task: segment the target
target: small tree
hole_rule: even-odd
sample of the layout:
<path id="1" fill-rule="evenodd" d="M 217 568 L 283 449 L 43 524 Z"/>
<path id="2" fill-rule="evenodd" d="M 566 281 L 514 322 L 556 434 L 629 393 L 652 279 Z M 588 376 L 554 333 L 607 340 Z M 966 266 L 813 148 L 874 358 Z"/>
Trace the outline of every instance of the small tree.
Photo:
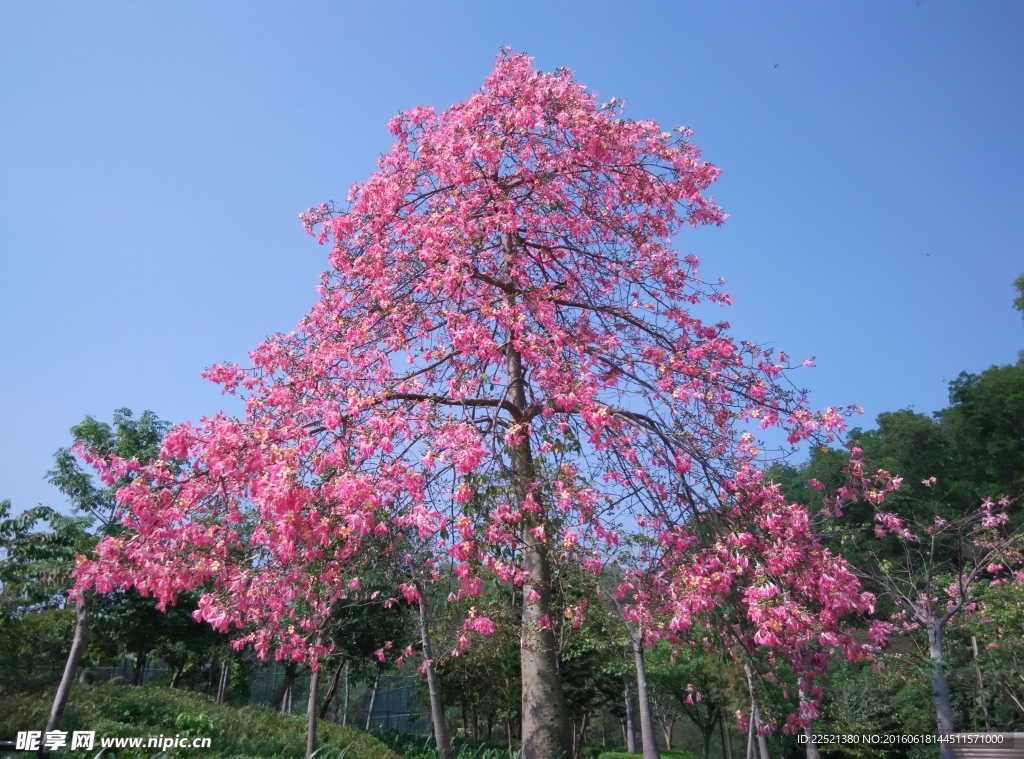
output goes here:
<path id="1" fill-rule="evenodd" d="M 957 514 L 935 515 L 927 522 L 918 514 L 906 518 L 884 509 L 885 497 L 903 482 L 882 469 L 865 476 L 859 450 L 855 447 L 846 471 L 851 477 L 850 497 L 859 497 L 875 508 L 874 523 L 875 544 L 865 541 L 855 532 L 846 536 L 867 559 L 858 563 L 857 573 L 865 583 L 878 589 L 900 610 L 893 630 L 908 632 L 918 629 L 926 631 L 931 665 L 932 694 L 939 735 L 955 733 L 955 727 L 943 647 L 944 634 L 951 621 L 966 608 L 975 608 L 986 575 L 1010 574 L 1017 569 L 1017 582 L 1024 582 L 1024 573 L 1018 572 L 1024 564 L 1024 530 L 1012 527 L 1008 511 L 1010 498 L 985 498 L 978 507 Z M 943 759 L 954 756 L 949 744 L 942 744 Z M 923 482 L 928 487 L 940 487 L 935 477 Z"/>

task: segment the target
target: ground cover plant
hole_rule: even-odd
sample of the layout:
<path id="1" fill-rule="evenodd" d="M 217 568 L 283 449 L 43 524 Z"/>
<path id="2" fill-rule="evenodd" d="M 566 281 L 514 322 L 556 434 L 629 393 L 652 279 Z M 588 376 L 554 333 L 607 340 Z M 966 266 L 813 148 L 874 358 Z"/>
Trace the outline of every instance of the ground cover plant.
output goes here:
<path id="1" fill-rule="evenodd" d="M 62 724 L 63 731 L 94 730 L 98 737 L 137 737 L 187 735 L 211 738 L 211 749 L 202 751 L 201 756 L 222 759 L 229 757 L 302 757 L 306 752 L 306 722 L 304 717 L 293 716 L 260 706 L 234 707 L 216 704 L 209 698 L 193 692 L 149 686 L 130 688 L 115 684 L 96 687 L 75 685 Z M 12 738 L 18 731 L 39 730 L 45 724 L 52 701 L 52 692 L 40 692 L 35 694 L 7 693 L 0 695 L 0 735 Z M 321 756 L 328 757 L 345 750 L 347 759 L 397 759 L 398 755 L 371 735 L 353 728 L 326 723 L 319 732 Z M 117 753 L 119 757 L 150 756 L 155 751 L 120 749 Z M 196 751 L 182 749 L 171 756 L 196 756 Z M 53 756 L 78 755 L 82 752 L 55 751 Z"/>

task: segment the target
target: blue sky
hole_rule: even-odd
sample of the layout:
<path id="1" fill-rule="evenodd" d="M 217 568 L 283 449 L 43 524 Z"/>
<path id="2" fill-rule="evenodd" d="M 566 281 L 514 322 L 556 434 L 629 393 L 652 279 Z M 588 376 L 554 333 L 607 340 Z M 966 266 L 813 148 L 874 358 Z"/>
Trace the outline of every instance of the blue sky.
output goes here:
<path id="1" fill-rule="evenodd" d="M 725 171 L 714 193 L 731 217 L 724 227 L 681 235 L 679 248 L 702 257 L 706 276 L 726 276 L 737 302 L 726 314 L 739 338 L 772 343 L 796 357 L 817 356 L 818 367 L 796 375 L 817 405 L 860 403 L 868 425 L 878 412 L 910 406 L 927 413 L 946 404 L 946 382 L 961 372 L 1014 361 L 1024 342 L 1024 324 L 1011 307 L 1013 278 L 1024 271 L 1024 97 L 1024 2 L 893 1 L 844 3 L 525 2 L 405 3 L 22 3 L 0 0 L 0 491 L 18 510 L 41 502 L 61 507 L 63 498 L 43 480 L 55 449 L 69 442 L 68 428 L 87 414 L 108 420 L 114 408 L 150 409 L 171 422 L 197 418 L 225 407 L 225 398 L 198 374 L 214 361 L 241 361 L 265 334 L 290 329 L 312 303 L 326 252 L 304 235 L 296 214 L 364 179 L 388 144 L 385 122 L 400 109 L 423 103 L 444 107 L 477 89 L 503 44 L 530 53 L 542 69 L 569 66 L 594 92 L 626 99 L 628 116 L 690 126 L 706 157 Z"/>

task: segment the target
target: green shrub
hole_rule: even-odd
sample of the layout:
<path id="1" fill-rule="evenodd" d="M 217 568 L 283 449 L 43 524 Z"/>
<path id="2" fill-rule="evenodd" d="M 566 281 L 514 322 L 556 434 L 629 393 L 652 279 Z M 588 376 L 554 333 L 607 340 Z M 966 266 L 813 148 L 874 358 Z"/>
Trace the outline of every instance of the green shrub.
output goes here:
<path id="1" fill-rule="evenodd" d="M 674 750 L 670 751 L 664 751 L 660 752 L 661 759 L 697 759 L 696 755 L 688 751 L 680 750 Z M 628 753 L 624 751 L 613 751 L 611 752 L 603 752 L 599 754 L 598 759 L 635 759 L 642 754 L 636 753 Z"/>
<path id="2" fill-rule="evenodd" d="M 76 685 L 72 690 L 61 728 L 66 731 L 94 730 L 99 737 L 147 737 L 156 735 L 211 738 L 211 749 L 201 755 L 215 759 L 254 757 L 303 757 L 305 752 L 306 717 L 280 713 L 265 707 L 251 706 L 240 708 L 215 704 L 209 697 L 192 692 L 149 686 L 127 688 L 119 685 L 90 686 Z M 398 755 L 368 733 L 322 721 L 316 734 L 323 749 L 317 754 L 318 759 L 400 759 Z M 52 700 L 52 691 L 32 694 L 0 694 L 0 735 L 7 737 L 23 730 L 43 730 Z M 118 759 L 148 756 L 152 749 L 132 750 L 120 749 Z M 172 750 L 170 756 L 196 756 L 196 750 Z M 64 750 L 52 752 L 55 757 L 77 755 Z"/>

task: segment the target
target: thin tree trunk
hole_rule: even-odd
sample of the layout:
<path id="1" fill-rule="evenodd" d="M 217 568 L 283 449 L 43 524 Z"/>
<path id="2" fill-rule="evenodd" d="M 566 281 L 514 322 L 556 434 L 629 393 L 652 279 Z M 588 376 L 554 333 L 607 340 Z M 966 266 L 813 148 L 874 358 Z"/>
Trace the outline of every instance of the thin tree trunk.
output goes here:
<path id="1" fill-rule="evenodd" d="M 138 685 L 142 684 L 144 676 L 147 659 L 147 655 L 145 651 L 140 651 L 137 655 L 136 663 L 133 669 L 133 685 Z"/>
<path id="2" fill-rule="evenodd" d="M 344 703 L 342 717 L 342 726 L 346 726 L 349 706 L 349 688 L 350 684 L 349 679 L 349 664 L 347 660 L 345 664 L 344 681 Z"/>
<path id="3" fill-rule="evenodd" d="M 971 640 L 979 692 L 979 700 L 982 709 L 986 731 L 991 731 L 991 727 L 987 707 L 985 691 L 979 659 L 979 654 L 976 637 L 972 635 Z"/>
<path id="4" fill-rule="evenodd" d="M 368 732 L 371 728 L 373 714 L 379 682 L 381 674 L 382 666 L 378 663 L 374 681 L 371 692 L 370 702 L 369 702 L 365 725 L 364 729 Z"/>
<path id="5" fill-rule="evenodd" d="M 216 699 L 216 704 L 223 704 L 225 699 L 227 683 L 228 683 L 229 667 L 228 663 L 225 659 L 222 663 Z"/>
<path id="6" fill-rule="evenodd" d="M 932 667 L 932 687 L 934 706 L 936 712 L 938 732 L 940 736 L 952 734 L 955 730 L 951 706 L 948 682 L 944 669 L 942 635 L 943 631 L 939 625 L 938 620 L 933 617 L 928 627 L 929 650 Z M 943 743 L 940 747 L 940 754 L 943 759 L 951 759 L 955 756 L 951 744 Z"/>
<path id="7" fill-rule="evenodd" d="M 330 682 L 329 686 L 319 713 L 319 719 L 322 720 L 326 719 L 331 704 L 337 692 L 338 684 L 342 670 L 347 664 L 347 657 L 343 656 L 342 660 L 337 666 Z"/>
<path id="8" fill-rule="evenodd" d="M 545 541 L 534 535 L 531 529 L 545 526 L 545 519 L 542 513 L 539 517 L 525 520 L 522 532 L 522 551 L 525 579 L 523 590 L 521 670 L 522 694 L 522 759 L 548 759 L 562 752 L 571 751 L 568 721 L 562 685 L 558 669 L 558 656 L 550 618 L 550 601 L 551 585 L 548 552 Z M 529 438 L 523 431 L 522 440 L 511 449 L 512 484 L 517 503 L 524 510 L 531 496 L 536 474 Z M 508 383 L 508 401 L 516 409 L 512 420 L 515 425 L 526 424 L 529 420 L 524 418 L 528 405 L 525 374 L 520 353 L 512 346 L 511 337 L 506 352 Z M 515 244 L 511 233 L 502 233 L 506 269 L 509 273 L 515 269 Z M 509 306 L 514 305 L 514 295 L 508 294 Z"/>
<path id="9" fill-rule="evenodd" d="M 674 729 L 674 725 L 675 719 L 663 722 L 663 731 L 665 738 L 666 748 L 667 752 L 672 750 L 672 736 Z"/>
<path id="10" fill-rule="evenodd" d="M 721 706 L 719 706 L 720 720 L 720 730 L 722 737 L 723 759 L 734 759 L 731 742 L 731 729 L 727 723 L 726 716 Z"/>
<path id="11" fill-rule="evenodd" d="M 628 677 L 624 676 L 625 686 L 625 710 L 626 714 L 625 725 L 625 732 L 627 751 L 629 753 L 635 753 L 636 748 L 632 700 L 628 681 Z"/>
<path id="12" fill-rule="evenodd" d="M 710 759 L 710 753 L 711 741 L 714 730 L 714 723 L 712 722 L 708 728 L 702 730 L 703 739 L 702 752 L 702 759 Z"/>
<path id="13" fill-rule="evenodd" d="M 57 690 L 46 727 L 47 732 L 59 729 L 63 713 L 66 706 L 71 686 L 76 677 L 79 666 L 86 647 L 88 632 L 87 608 L 84 599 L 77 602 L 76 611 L 76 625 L 73 639 L 61 681 Z"/>
<path id="14" fill-rule="evenodd" d="M 444 709 L 441 699 L 439 681 L 433 664 L 432 644 L 429 628 L 429 611 L 425 597 L 425 591 L 421 583 L 416 581 L 416 588 L 420 596 L 419 605 L 419 614 L 421 639 L 428 689 L 432 721 L 435 743 L 443 759 L 452 759 L 452 751 L 444 714 Z"/>
<path id="15" fill-rule="evenodd" d="M 311 667 L 309 691 L 307 710 L 307 728 L 306 751 L 305 755 L 306 759 L 310 759 L 316 749 L 316 733 L 318 709 L 318 705 L 319 667 Z"/>
<path id="16" fill-rule="evenodd" d="M 757 699 L 752 670 L 750 664 L 749 658 L 744 652 L 744 667 L 752 701 L 752 717 L 755 727 L 755 732 L 759 749 L 760 759 L 770 759 L 770 755 L 767 742 L 767 738 L 762 732 L 762 721 L 759 703 Z"/>
<path id="17" fill-rule="evenodd" d="M 642 631 L 633 642 L 633 646 L 637 679 L 643 755 L 644 759 L 659 759 L 659 753 L 651 714 L 644 656 Z"/>
<path id="18" fill-rule="evenodd" d="M 283 681 L 273 701 L 273 707 L 280 710 L 282 713 L 290 710 L 287 703 L 292 684 L 295 679 L 297 671 L 297 663 L 290 661 L 285 665 Z"/>
<path id="19" fill-rule="evenodd" d="M 810 719 L 808 725 L 803 729 L 806 739 L 806 753 L 807 759 L 820 759 L 820 753 L 818 748 L 814 739 L 813 725 L 813 721 Z M 799 699 L 801 704 L 808 703 L 809 699 L 806 691 L 804 687 L 800 687 L 798 691 Z"/>
<path id="20" fill-rule="evenodd" d="M 748 737 L 746 755 L 746 759 L 756 759 L 755 738 L 754 700 L 752 700 L 749 719 L 748 722 Z"/>
<path id="21" fill-rule="evenodd" d="M 176 689 L 180 681 L 183 671 L 185 665 L 182 665 L 175 667 L 169 685 L 169 689 Z"/>

